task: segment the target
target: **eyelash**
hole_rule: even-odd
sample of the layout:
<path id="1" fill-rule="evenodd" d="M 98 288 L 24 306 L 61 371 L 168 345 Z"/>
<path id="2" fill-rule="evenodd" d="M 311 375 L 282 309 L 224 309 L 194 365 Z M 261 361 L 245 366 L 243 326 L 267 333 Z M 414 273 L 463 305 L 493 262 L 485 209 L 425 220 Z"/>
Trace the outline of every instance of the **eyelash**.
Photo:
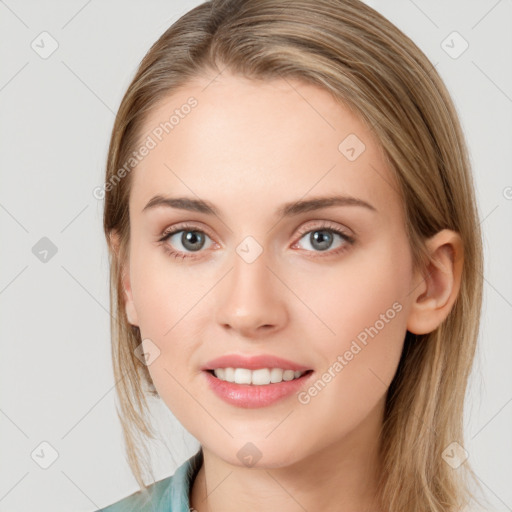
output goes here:
<path id="1" fill-rule="evenodd" d="M 186 223 L 166 230 L 160 235 L 162 237 L 158 239 L 158 244 L 163 246 L 166 253 L 175 258 L 190 259 L 194 259 L 198 256 L 185 253 L 171 249 L 170 245 L 166 243 L 171 236 L 182 231 L 192 231 L 201 233 L 207 235 L 213 240 L 213 237 L 207 232 L 202 229 L 199 229 L 197 226 Z M 321 257 L 337 255 L 346 251 L 348 247 L 355 243 L 355 239 L 330 223 L 326 222 L 318 226 L 313 227 L 301 228 L 298 234 L 300 235 L 297 241 L 294 245 L 306 234 L 316 231 L 328 231 L 338 235 L 345 241 L 344 245 L 334 250 L 326 251 L 325 255 L 314 257 Z M 319 251 L 306 251 L 309 252 L 321 252 Z M 203 251 L 198 251 L 199 253 Z"/>

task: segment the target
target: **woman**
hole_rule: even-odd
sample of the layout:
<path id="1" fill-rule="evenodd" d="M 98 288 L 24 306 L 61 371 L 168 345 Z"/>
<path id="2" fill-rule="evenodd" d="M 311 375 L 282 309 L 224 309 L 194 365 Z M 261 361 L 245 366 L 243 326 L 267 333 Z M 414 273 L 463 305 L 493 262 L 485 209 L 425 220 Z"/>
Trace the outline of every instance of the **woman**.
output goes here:
<path id="1" fill-rule="evenodd" d="M 215 511 L 245 510 L 404 511 L 459 511 L 472 500 L 468 479 L 473 476 L 463 445 L 463 404 L 478 334 L 482 287 L 482 248 L 469 159 L 456 111 L 444 84 L 427 58 L 408 37 L 370 7 L 356 0 L 212 0 L 193 9 L 172 25 L 149 50 L 123 99 L 113 129 L 106 170 L 104 226 L 111 257 L 111 307 L 118 317 L 112 324 L 113 360 L 128 460 L 142 490 L 102 510 Z M 147 394 L 160 397 L 186 429 L 200 442 L 201 449 L 168 478 L 146 485 L 143 472 L 150 469 L 143 437 L 154 435 L 147 419 Z"/>

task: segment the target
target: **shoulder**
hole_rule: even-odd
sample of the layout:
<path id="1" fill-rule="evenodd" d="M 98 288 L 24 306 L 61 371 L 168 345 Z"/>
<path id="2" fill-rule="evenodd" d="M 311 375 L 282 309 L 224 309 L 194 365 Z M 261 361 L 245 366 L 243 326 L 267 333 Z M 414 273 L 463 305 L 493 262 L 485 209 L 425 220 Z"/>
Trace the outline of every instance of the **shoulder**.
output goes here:
<path id="1" fill-rule="evenodd" d="M 174 477 L 171 476 L 152 484 L 147 488 L 146 492 L 138 491 L 112 504 L 95 512 L 156 512 L 161 510 L 158 505 L 166 491 L 171 486 Z"/>
<path id="2" fill-rule="evenodd" d="M 138 491 L 114 503 L 94 512 L 189 512 L 190 507 L 189 502 L 189 497 L 191 486 L 202 464 L 203 460 L 202 448 L 197 453 L 184 462 L 181 466 L 176 469 L 175 473 L 171 476 L 158 481 L 148 486 L 145 491 Z"/>

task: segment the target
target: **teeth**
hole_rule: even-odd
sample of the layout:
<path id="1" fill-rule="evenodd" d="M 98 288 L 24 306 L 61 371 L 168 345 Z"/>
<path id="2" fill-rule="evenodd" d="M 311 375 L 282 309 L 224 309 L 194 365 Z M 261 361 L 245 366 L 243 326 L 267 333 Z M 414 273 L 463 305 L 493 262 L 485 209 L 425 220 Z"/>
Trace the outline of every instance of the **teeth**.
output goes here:
<path id="1" fill-rule="evenodd" d="M 251 370 L 244 368 L 219 368 L 214 370 L 215 376 L 221 380 L 239 384 L 266 385 L 272 383 L 279 383 L 283 381 L 289 381 L 298 378 L 306 372 L 289 370 L 285 370 L 277 368 L 266 368 Z"/>

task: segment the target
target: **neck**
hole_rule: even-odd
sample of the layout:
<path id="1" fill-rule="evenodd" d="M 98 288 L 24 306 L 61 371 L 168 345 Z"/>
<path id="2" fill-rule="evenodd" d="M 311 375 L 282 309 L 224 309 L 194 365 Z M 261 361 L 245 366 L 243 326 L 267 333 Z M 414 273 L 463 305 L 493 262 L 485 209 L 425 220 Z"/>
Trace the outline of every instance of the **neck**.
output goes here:
<path id="1" fill-rule="evenodd" d="M 190 496 L 190 505 L 198 512 L 238 512 L 242 509 L 248 512 L 266 510 L 279 510 L 283 512 L 304 512 L 304 510 L 320 510 L 328 512 L 362 512 L 379 510 L 376 499 L 378 478 L 380 474 L 378 452 L 381 422 L 371 421 L 360 425 L 337 442 L 307 455 L 293 464 L 276 468 L 242 467 L 229 464 L 208 449 L 203 448 L 204 461 L 194 481 Z M 376 414 L 373 419 L 382 417 Z"/>

